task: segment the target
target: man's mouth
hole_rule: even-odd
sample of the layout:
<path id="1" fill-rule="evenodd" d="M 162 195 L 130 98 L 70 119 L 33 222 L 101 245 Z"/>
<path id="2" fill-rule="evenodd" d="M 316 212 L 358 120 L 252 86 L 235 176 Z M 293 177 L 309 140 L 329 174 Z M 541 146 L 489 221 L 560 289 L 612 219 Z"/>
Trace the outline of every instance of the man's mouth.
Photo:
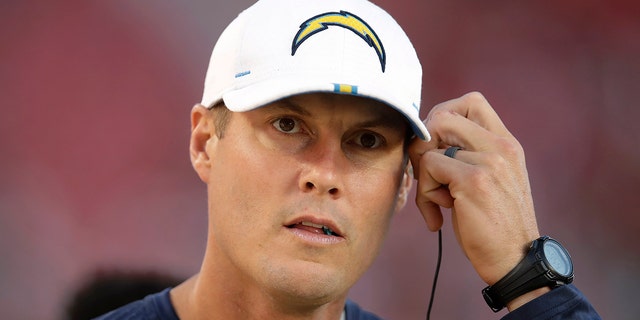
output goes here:
<path id="1" fill-rule="evenodd" d="M 340 235 L 338 234 L 329 227 L 324 225 L 316 224 L 311 222 L 305 221 L 287 226 L 289 228 L 296 228 L 311 232 L 318 234 L 323 234 L 331 236 L 335 236 L 339 237 Z"/>

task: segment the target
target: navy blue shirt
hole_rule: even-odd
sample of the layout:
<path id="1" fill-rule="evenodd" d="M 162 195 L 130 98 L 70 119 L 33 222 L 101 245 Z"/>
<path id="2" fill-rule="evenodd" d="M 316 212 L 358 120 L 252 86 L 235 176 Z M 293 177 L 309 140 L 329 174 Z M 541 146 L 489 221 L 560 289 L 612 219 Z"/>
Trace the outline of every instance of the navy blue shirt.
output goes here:
<path id="1" fill-rule="evenodd" d="M 532 320 L 558 320 L 562 319 L 583 320 L 592 320 L 601 319 L 583 294 L 574 285 L 567 285 L 555 289 L 506 315 L 502 320 L 517 320 L 521 319 Z M 153 294 L 96 318 L 100 320 L 179 320 L 170 300 L 169 294 L 170 288 L 158 293 Z M 362 309 L 354 302 L 347 300 L 345 307 L 346 320 L 381 320 L 377 316 Z"/>
<path id="2" fill-rule="evenodd" d="M 562 319 L 583 320 L 601 319 L 601 318 L 586 298 L 574 285 L 570 284 L 556 288 L 544 295 L 531 301 L 503 317 L 502 320 L 558 320 Z"/>

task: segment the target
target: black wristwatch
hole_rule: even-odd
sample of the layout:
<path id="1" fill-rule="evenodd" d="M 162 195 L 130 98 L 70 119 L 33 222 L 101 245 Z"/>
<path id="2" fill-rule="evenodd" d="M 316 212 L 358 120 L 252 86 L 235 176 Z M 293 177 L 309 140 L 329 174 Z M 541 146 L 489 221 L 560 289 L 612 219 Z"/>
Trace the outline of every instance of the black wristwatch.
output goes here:
<path id="1" fill-rule="evenodd" d="M 507 303 L 519 296 L 536 289 L 548 286 L 552 288 L 571 283 L 574 277 L 572 260 L 566 249 L 557 241 L 547 236 L 543 236 L 533 241 L 527 254 L 523 260 L 513 269 L 506 275 L 496 283 L 483 289 L 482 293 L 485 300 L 491 309 L 495 312 L 497 312 L 504 308 Z"/>

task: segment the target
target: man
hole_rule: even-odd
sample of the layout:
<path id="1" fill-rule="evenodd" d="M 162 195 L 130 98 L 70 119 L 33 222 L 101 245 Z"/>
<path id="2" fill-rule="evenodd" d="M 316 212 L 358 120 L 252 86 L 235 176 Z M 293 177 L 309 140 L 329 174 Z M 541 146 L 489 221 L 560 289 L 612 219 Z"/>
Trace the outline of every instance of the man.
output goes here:
<path id="1" fill-rule="evenodd" d="M 441 207 L 451 208 L 457 239 L 480 277 L 489 285 L 484 293 L 491 308 L 515 311 L 506 317 L 597 318 L 597 314 L 577 289 L 571 285 L 572 267 L 560 244 L 539 236 L 523 154 L 518 141 L 512 136 L 480 93 L 472 93 L 434 107 L 424 123 L 419 117 L 422 69 L 412 44 L 397 23 L 385 11 L 364 0 L 337 1 L 261 0 L 244 12 L 226 28 L 214 48 L 206 78 L 202 103 L 192 108 L 190 154 L 194 170 L 207 185 L 209 218 L 207 248 L 200 272 L 182 284 L 105 315 L 102 319 L 376 319 L 346 298 L 348 291 L 375 260 L 393 215 L 405 205 L 412 183 L 411 170 L 417 180 L 416 202 L 430 230 L 438 230 L 442 225 Z M 536 257 L 548 258 L 556 269 L 538 274 Z"/>

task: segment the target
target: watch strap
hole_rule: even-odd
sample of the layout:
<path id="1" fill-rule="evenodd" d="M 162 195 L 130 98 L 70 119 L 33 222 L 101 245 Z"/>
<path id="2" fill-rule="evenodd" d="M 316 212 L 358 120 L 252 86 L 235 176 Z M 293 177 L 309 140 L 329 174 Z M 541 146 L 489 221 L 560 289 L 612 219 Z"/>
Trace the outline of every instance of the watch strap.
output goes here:
<path id="1" fill-rule="evenodd" d="M 539 248 L 548 237 L 545 236 L 533 241 L 528 252 L 522 260 L 506 275 L 496 283 L 483 289 L 482 294 L 489 307 L 495 312 L 497 312 L 504 308 L 508 302 L 527 292 L 546 286 L 550 285 L 549 280 L 544 276 L 549 270 L 542 261 Z"/>

